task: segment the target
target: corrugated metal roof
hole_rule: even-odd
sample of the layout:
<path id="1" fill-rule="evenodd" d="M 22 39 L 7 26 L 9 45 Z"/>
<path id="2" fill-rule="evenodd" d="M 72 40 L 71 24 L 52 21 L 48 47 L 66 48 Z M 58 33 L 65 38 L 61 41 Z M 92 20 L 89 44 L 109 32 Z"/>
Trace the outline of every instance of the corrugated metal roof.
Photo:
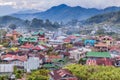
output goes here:
<path id="1" fill-rule="evenodd" d="M 107 52 L 88 52 L 86 56 L 89 57 L 100 57 L 107 58 L 111 58 L 111 55 Z"/>

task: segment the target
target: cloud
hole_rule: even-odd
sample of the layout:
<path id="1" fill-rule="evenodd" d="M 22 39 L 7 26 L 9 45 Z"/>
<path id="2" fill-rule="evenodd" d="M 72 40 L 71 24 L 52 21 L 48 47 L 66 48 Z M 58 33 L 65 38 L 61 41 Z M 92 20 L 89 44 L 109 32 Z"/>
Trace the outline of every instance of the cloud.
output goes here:
<path id="1" fill-rule="evenodd" d="M 15 8 L 24 9 L 34 9 L 45 10 L 53 6 L 59 5 L 62 4 L 66 4 L 70 6 L 79 6 L 87 8 L 99 8 L 100 9 L 105 8 L 111 6 L 120 6 L 120 0 L 0 0 L 0 4 L 1 6 L 4 5 L 10 5 Z"/>
<path id="2" fill-rule="evenodd" d="M 0 6 L 11 5 L 11 6 L 16 4 L 14 3 L 16 2 L 5 2 L 1 0 L 0 2 Z"/>

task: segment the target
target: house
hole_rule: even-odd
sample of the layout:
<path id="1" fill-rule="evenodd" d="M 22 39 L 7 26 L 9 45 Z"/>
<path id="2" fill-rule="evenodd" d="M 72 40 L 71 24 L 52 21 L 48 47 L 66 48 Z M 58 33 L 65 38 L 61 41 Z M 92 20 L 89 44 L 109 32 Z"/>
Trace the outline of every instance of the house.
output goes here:
<path id="1" fill-rule="evenodd" d="M 58 45 L 63 44 L 63 41 L 61 40 L 56 40 L 52 39 L 47 42 L 51 45 Z"/>
<path id="2" fill-rule="evenodd" d="M 86 64 L 89 65 L 102 65 L 111 66 L 112 65 L 111 54 L 110 56 L 109 52 L 87 52 L 86 57 L 87 59 Z"/>
<path id="3" fill-rule="evenodd" d="M 63 39 L 64 43 L 72 43 L 79 37 L 73 36 L 75 35 L 72 35 L 68 36 L 68 37 Z"/>
<path id="4" fill-rule="evenodd" d="M 31 53 L 27 55 L 30 57 L 35 57 L 39 58 L 39 65 L 40 63 L 39 67 L 41 68 L 43 63 L 45 62 L 45 56 L 43 54 L 35 53 L 36 54 Z"/>
<path id="5" fill-rule="evenodd" d="M 31 72 L 31 70 L 35 70 L 39 68 L 40 64 L 39 59 L 38 57 L 29 57 L 27 61 L 24 62 L 24 68 L 27 72 Z"/>
<path id="6" fill-rule="evenodd" d="M 50 80 L 78 80 L 78 78 L 73 75 L 69 70 L 65 69 L 57 69 L 59 70 L 54 70 L 49 73 L 50 77 Z"/>
<path id="7" fill-rule="evenodd" d="M 68 36 L 68 38 L 72 40 L 78 39 L 77 38 L 77 37 L 73 35 Z"/>
<path id="8" fill-rule="evenodd" d="M 120 46 L 118 45 L 120 45 L 120 41 L 116 41 L 116 45 Z"/>
<path id="9" fill-rule="evenodd" d="M 112 45 L 113 43 L 113 38 L 109 36 L 100 36 L 99 38 L 100 42 L 106 43 L 108 45 Z"/>
<path id="10" fill-rule="evenodd" d="M 105 43 L 100 42 L 94 45 L 94 50 L 100 52 L 105 52 L 109 51 L 109 45 L 108 45 Z"/>
<path id="11" fill-rule="evenodd" d="M 78 46 L 79 47 L 84 46 L 84 43 L 82 39 L 80 38 L 78 38 L 73 42 L 74 46 Z"/>
<path id="12" fill-rule="evenodd" d="M 34 47 L 33 46 L 32 50 L 37 50 L 38 51 L 47 49 L 45 47 L 41 45 L 38 45 Z"/>
<path id="13" fill-rule="evenodd" d="M 22 45 L 21 45 L 19 49 L 23 51 L 28 51 L 33 49 L 34 45 L 32 44 L 27 44 L 29 43 Z"/>
<path id="14" fill-rule="evenodd" d="M 85 57 L 86 56 L 86 52 L 90 52 L 92 50 L 87 48 L 82 47 L 82 48 L 77 49 L 69 51 L 70 55 L 69 57 L 70 59 L 74 59 L 75 61 L 79 61 L 80 59 Z"/>
<path id="15" fill-rule="evenodd" d="M 1 60 L 6 61 L 10 64 L 11 64 L 18 67 L 24 67 L 24 61 L 27 61 L 27 56 L 26 55 L 22 55 L 22 56 L 10 54 L 5 54 L 7 55 L 2 55 L 1 58 Z"/>
<path id="16" fill-rule="evenodd" d="M 60 55 L 48 55 L 50 56 L 46 55 L 45 58 L 46 59 L 44 64 L 43 65 L 44 68 L 53 69 L 57 69 L 63 66 L 63 64 L 67 62 L 67 59 L 66 58 L 62 58 L 64 57 Z"/>
<path id="17" fill-rule="evenodd" d="M 63 40 L 67 37 L 63 36 L 59 36 L 58 35 L 57 40 Z"/>
<path id="18" fill-rule="evenodd" d="M 69 57 L 70 55 L 70 53 L 68 52 L 60 52 L 60 56 L 61 55 L 64 57 Z"/>
<path id="19" fill-rule="evenodd" d="M 120 48 L 114 47 L 110 49 L 109 53 L 110 53 L 112 58 L 120 57 Z"/>
<path id="20" fill-rule="evenodd" d="M 50 62 L 50 63 L 54 61 L 56 59 L 60 59 L 64 57 L 60 55 L 48 55 L 50 56 L 47 55 L 45 56 L 46 62 Z"/>
<path id="21" fill-rule="evenodd" d="M 71 39 L 70 38 L 66 38 L 62 41 L 65 43 L 70 43 L 71 41 Z"/>
<path id="22" fill-rule="evenodd" d="M 53 70 L 61 68 L 60 67 L 60 66 L 50 63 L 46 63 L 48 64 L 43 64 L 42 67 L 48 69 Z"/>
<path id="23" fill-rule="evenodd" d="M 38 41 L 46 42 L 48 40 L 44 37 L 40 37 L 39 36 Z"/>
<path id="24" fill-rule="evenodd" d="M 80 37 L 80 34 L 72 34 L 75 35 L 73 36 Z"/>
<path id="25" fill-rule="evenodd" d="M 38 37 L 20 37 L 18 40 L 19 43 L 31 43 L 32 44 L 38 42 Z"/>
<path id="26" fill-rule="evenodd" d="M 109 52 L 114 62 L 114 65 L 118 67 L 120 67 L 120 48 L 117 46 L 113 46 L 110 50 Z"/>
<path id="27" fill-rule="evenodd" d="M 44 31 L 40 31 L 32 33 L 33 36 L 45 37 L 45 35 Z"/>
<path id="28" fill-rule="evenodd" d="M 8 33 L 7 32 L 6 37 L 11 38 L 15 41 L 17 40 L 17 39 L 20 35 L 17 31 L 13 30 L 15 31 L 12 31 L 12 33 Z"/>
<path id="29" fill-rule="evenodd" d="M 117 57 L 113 59 L 114 63 L 113 62 L 114 66 L 119 67 L 120 67 L 120 57 Z"/>
<path id="30" fill-rule="evenodd" d="M 88 39 L 84 41 L 84 45 L 87 46 L 94 46 L 96 42 L 96 40 L 90 40 Z"/>
<path id="31" fill-rule="evenodd" d="M 12 64 L 0 64 L 0 73 L 13 73 L 14 69 L 14 65 Z"/>

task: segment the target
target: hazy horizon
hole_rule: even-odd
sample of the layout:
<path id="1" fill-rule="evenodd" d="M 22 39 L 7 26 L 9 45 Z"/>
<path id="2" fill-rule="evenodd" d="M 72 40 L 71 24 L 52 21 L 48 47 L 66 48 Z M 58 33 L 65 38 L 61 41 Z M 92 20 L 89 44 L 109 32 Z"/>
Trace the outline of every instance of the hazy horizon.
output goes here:
<path id="1" fill-rule="evenodd" d="M 92 8 L 103 9 L 107 7 L 115 6 L 119 7 L 120 5 L 120 0 L 74 0 L 76 1 L 68 0 L 63 0 L 65 1 L 61 0 L 33 0 L 35 1 L 31 0 L 0 0 L 0 13 L 1 13 L 0 15 L 5 15 L 14 13 L 19 11 L 35 9 L 37 10 L 44 11 L 54 6 L 57 6 L 61 4 L 65 4 L 72 7 L 76 6 L 80 6 L 84 8 Z"/>

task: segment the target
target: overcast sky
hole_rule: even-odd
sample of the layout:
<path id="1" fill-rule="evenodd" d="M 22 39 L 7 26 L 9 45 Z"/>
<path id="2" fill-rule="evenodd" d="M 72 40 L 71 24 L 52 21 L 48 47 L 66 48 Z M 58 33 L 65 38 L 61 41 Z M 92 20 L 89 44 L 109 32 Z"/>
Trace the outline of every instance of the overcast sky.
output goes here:
<path id="1" fill-rule="evenodd" d="M 79 6 L 87 8 L 100 8 L 98 9 L 104 8 L 110 6 L 120 6 L 120 0 L 0 0 L 0 4 L 1 6 L 8 5 L 9 5 L 15 8 L 19 8 L 34 9 L 45 10 L 53 6 L 55 6 L 61 4 L 66 4 L 70 6 Z"/>
<path id="2" fill-rule="evenodd" d="M 2 15 L 11 14 L 21 10 L 30 9 L 37 9 L 41 11 L 44 11 L 48 9 L 53 6 L 56 6 L 62 4 L 66 4 L 70 6 L 80 6 L 86 8 L 96 8 L 101 9 L 111 6 L 120 6 L 120 0 L 0 0 L 0 15 Z"/>

